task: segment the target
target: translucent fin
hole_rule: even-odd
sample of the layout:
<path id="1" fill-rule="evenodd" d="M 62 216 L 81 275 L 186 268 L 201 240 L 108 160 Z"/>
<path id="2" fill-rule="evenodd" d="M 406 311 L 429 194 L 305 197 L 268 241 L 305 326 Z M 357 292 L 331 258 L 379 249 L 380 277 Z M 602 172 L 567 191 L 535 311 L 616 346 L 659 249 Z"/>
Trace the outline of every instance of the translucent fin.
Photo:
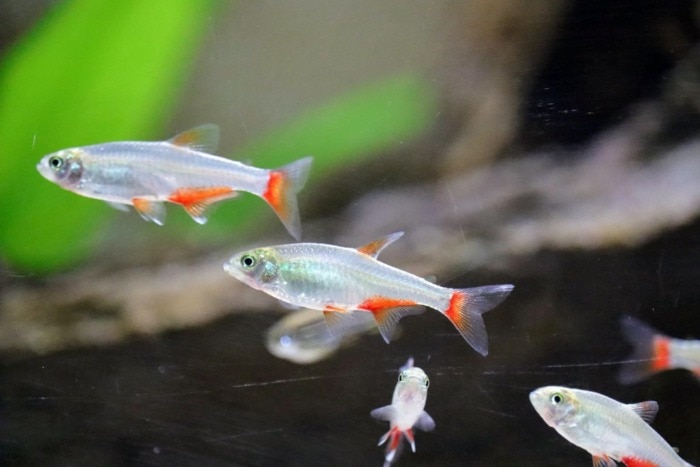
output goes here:
<path id="1" fill-rule="evenodd" d="M 163 225 L 165 217 L 165 209 L 162 203 L 141 198 L 132 198 L 132 203 L 137 212 L 147 221 L 151 221 L 159 225 Z"/>
<path id="2" fill-rule="evenodd" d="M 378 446 L 389 440 L 385 455 L 385 461 L 390 464 L 395 458 L 397 452 L 400 446 L 402 436 L 402 432 L 397 428 L 393 427 L 379 439 Z"/>
<path id="3" fill-rule="evenodd" d="M 379 420 L 390 421 L 397 417 L 396 409 L 393 405 L 388 405 L 373 410 L 369 413 L 372 417 Z"/>
<path id="4" fill-rule="evenodd" d="M 478 352 L 485 356 L 488 352 L 488 338 L 483 319 L 481 315 L 501 303 L 513 289 L 513 285 L 496 285 L 452 290 L 449 305 L 444 312 L 466 341 Z"/>
<path id="5" fill-rule="evenodd" d="M 296 195 L 303 187 L 306 182 L 313 158 L 311 157 L 305 157 L 276 170 L 270 170 L 266 189 L 262 196 L 272 208 L 278 216 L 285 227 L 296 240 L 300 240 L 301 236 L 301 226 Z"/>
<path id="6" fill-rule="evenodd" d="M 166 142 L 181 147 L 185 147 L 193 150 L 212 154 L 217 151 L 219 143 L 219 127 L 214 124 L 204 124 L 178 134 Z"/>
<path id="7" fill-rule="evenodd" d="M 406 438 L 410 445 L 413 453 L 414 451 L 414 454 L 416 450 L 415 445 L 415 440 L 412 429 L 411 430 L 410 428 L 402 432 L 405 438 Z"/>
<path id="8" fill-rule="evenodd" d="M 423 431 L 432 431 L 436 425 L 434 421 L 430 415 L 425 411 L 423 411 L 414 425 L 414 427 L 419 429 Z"/>
<path id="9" fill-rule="evenodd" d="M 219 187 L 190 187 L 180 188 L 176 190 L 168 197 L 168 201 L 182 205 L 185 210 L 197 223 L 202 224 L 207 223 L 207 218 L 206 211 L 211 204 L 226 199 L 234 197 L 238 194 L 230 187 L 223 186 Z"/>
<path id="10" fill-rule="evenodd" d="M 356 249 L 360 252 L 373 257 L 376 258 L 378 257 L 382 250 L 398 239 L 403 236 L 404 232 L 399 231 L 375 240 Z"/>
<path id="11" fill-rule="evenodd" d="M 657 415 L 659 407 L 657 401 L 647 401 L 634 404 L 628 404 L 627 406 L 643 419 L 647 423 L 651 423 Z"/>
<path id="12" fill-rule="evenodd" d="M 357 309 L 372 312 L 379 329 L 380 333 L 386 342 L 389 343 L 395 331 L 398 322 L 403 316 L 420 314 L 424 311 L 423 307 L 410 300 L 399 300 L 382 297 L 373 297 L 360 304 Z"/>
<path id="13" fill-rule="evenodd" d="M 646 379 L 658 371 L 663 371 L 668 365 L 668 355 L 664 360 L 663 355 L 656 355 L 655 340 L 659 339 L 661 350 L 663 350 L 663 340 L 668 341 L 668 337 L 661 334 L 651 327 L 641 321 L 629 316 L 623 316 L 620 321 L 623 334 L 628 342 L 634 346 L 634 350 L 620 369 L 618 373 L 618 381 L 623 384 L 633 384 Z"/>
<path id="14" fill-rule="evenodd" d="M 592 461 L 592 463 L 593 467 L 617 467 L 617 465 L 615 461 L 610 458 L 606 456 L 593 456 Z"/>
<path id="15" fill-rule="evenodd" d="M 129 210 L 128 205 L 126 204 L 114 202 L 106 201 L 107 204 L 113 208 L 121 211 L 128 212 Z"/>

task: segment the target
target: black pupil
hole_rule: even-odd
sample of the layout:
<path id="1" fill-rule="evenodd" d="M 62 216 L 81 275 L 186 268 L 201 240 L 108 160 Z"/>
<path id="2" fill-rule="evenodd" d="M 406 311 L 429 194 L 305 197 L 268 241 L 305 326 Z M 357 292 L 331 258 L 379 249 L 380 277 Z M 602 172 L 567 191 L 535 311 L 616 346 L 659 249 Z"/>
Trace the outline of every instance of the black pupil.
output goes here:
<path id="1" fill-rule="evenodd" d="M 561 397 L 558 395 L 554 395 L 553 398 L 553 400 L 555 404 L 559 404 L 561 401 Z"/>
<path id="2" fill-rule="evenodd" d="M 49 162 L 50 162 L 50 165 L 54 168 L 59 168 L 61 165 L 61 161 L 59 158 L 55 157 L 56 158 L 51 158 Z"/>
<path id="3" fill-rule="evenodd" d="M 247 267 L 251 267 L 253 265 L 254 261 L 252 257 L 248 256 L 247 256 L 243 258 L 243 265 Z"/>

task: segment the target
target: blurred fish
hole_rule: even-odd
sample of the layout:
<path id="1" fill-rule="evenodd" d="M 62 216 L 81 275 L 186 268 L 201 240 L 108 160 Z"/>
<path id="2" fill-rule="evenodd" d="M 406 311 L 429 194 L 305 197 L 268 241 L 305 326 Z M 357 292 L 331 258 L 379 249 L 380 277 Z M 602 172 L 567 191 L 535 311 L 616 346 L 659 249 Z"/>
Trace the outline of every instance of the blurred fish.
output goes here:
<path id="1" fill-rule="evenodd" d="M 423 370 L 414 366 L 412 357 L 401 369 L 394 391 L 391 404 L 374 410 L 369 414 L 375 419 L 390 421 L 390 430 L 380 438 L 378 446 L 389 440 L 385 455 L 385 466 L 389 465 L 395 460 L 403 435 L 410 444 L 413 452 L 415 452 L 415 444 L 413 428 L 417 428 L 427 432 L 435 429 L 435 423 L 432 418 L 424 409 L 426 403 L 429 384 L 429 379 Z"/>
<path id="2" fill-rule="evenodd" d="M 336 329 L 334 333 L 330 332 L 325 322 L 322 311 L 309 309 L 301 309 L 291 313 L 280 320 L 267 330 L 265 343 L 268 351 L 276 357 L 288 360 L 298 364 L 308 364 L 317 362 L 330 356 L 344 344 L 363 333 L 375 329 L 374 319 L 367 313 L 350 313 L 342 320 L 343 326 Z"/>
<path id="3" fill-rule="evenodd" d="M 654 430 L 648 424 L 655 418 L 659 405 L 654 401 L 648 401 L 635 404 L 623 404 L 599 393 L 556 386 L 541 387 L 530 393 L 530 401 L 535 409 L 545 422 L 571 443 L 589 452 L 593 457 L 593 466 L 598 467 L 616 467 L 615 461 L 621 462 L 630 467 L 693 467 L 680 458 L 674 449 Z"/>
<path id="4" fill-rule="evenodd" d="M 200 126 L 179 134 L 167 141 L 153 142 L 116 142 L 66 149 L 44 156 L 36 167 L 41 175 L 65 189 L 90 198 L 104 200 L 117 209 L 126 210 L 126 205 L 132 205 L 143 218 L 162 226 L 165 216 L 164 201 L 181 205 L 196 222 L 202 224 L 207 221 L 206 210 L 212 203 L 236 196 L 239 191 L 246 191 L 261 197 L 271 206 L 292 236 L 299 240 L 301 232 L 296 196 L 305 183 L 312 161 L 311 157 L 302 158 L 282 168 L 271 170 L 258 168 L 210 154 L 218 147 L 219 131 L 217 126 L 209 124 Z"/>
<path id="5" fill-rule="evenodd" d="M 471 346 L 484 356 L 488 353 L 488 338 L 481 315 L 501 303 L 513 289 L 513 285 L 496 285 L 463 289 L 452 289 L 439 286 L 414 275 L 380 262 L 376 258 L 384 248 L 402 236 L 404 232 L 397 232 L 356 249 L 316 243 L 303 243 L 259 248 L 235 254 L 223 267 L 234 277 L 252 287 L 294 305 L 323 311 L 331 333 L 338 327 L 343 314 L 355 310 L 371 312 L 384 339 L 388 344 L 400 317 L 421 312 L 423 305 L 436 309 L 447 317 Z"/>
<path id="6" fill-rule="evenodd" d="M 694 373 L 696 377 L 700 378 L 700 340 L 685 340 L 668 337 L 642 322 L 630 316 L 621 318 L 622 331 L 629 343 L 634 346 L 634 350 L 628 361 L 624 363 L 619 372 L 618 379 L 622 384 L 632 384 L 645 379 L 656 373 L 673 369 L 686 369 Z"/>

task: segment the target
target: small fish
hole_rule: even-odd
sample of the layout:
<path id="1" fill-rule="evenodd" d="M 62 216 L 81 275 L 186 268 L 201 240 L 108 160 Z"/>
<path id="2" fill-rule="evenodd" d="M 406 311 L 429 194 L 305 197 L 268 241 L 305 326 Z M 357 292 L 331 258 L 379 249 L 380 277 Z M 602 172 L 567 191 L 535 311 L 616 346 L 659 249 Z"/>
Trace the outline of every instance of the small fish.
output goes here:
<path id="1" fill-rule="evenodd" d="M 661 333 L 644 323 L 632 317 L 628 316 L 621 319 L 622 330 L 629 343 L 634 346 L 634 350 L 628 361 L 623 364 L 618 375 L 618 380 L 624 384 L 632 384 L 645 379 L 656 373 L 673 369 L 686 369 L 694 373 L 696 377 L 700 378 L 700 340 L 687 340 L 672 338 Z"/>
<path id="2" fill-rule="evenodd" d="M 314 243 L 302 243 L 259 248 L 236 254 L 224 265 L 224 269 L 235 278 L 280 300 L 299 306 L 323 311 L 330 331 L 342 325 L 343 315 L 354 310 L 371 312 L 385 341 L 390 342 L 397 323 L 403 316 L 422 312 L 422 305 L 438 310 L 448 318 L 472 347 L 484 356 L 488 353 L 488 339 L 482 315 L 502 302 L 512 289 L 513 285 L 496 285 L 463 289 L 446 288 L 432 283 L 412 274 L 380 262 L 376 258 L 384 248 L 402 236 L 404 232 L 397 232 L 369 243 L 357 249 Z"/>
<path id="3" fill-rule="evenodd" d="M 347 318 L 342 320 L 344 326 L 331 333 L 326 324 L 322 313 L 318 310 L 302 309 L 293 312 L 280 320 L 267 330 L 265 344 L 269 352 L 275 356 L 299 364 L 308 364 L 315 363 L 329 356 L 354 337 L 375 328 L 374 318 L 367 313 L 358 312 L 350 314 Z"/>
<path id="4" fill-rule="evenodd" d="M 181 205 L 197 223 L 204 224 L 207 220 L 206 210 L 212 203 L 234 197 L 242 190 L 262 197 L 271 206 L 292 236 L 299 240 L 301 231 L 296 195 L 305 183 L 312 161 L 311 157 L 302 158 L 282 168 L 270 170 L 258 168 L 210 154 L 218 146 L 219 128 L 209 123 L 181 133 L 166 141 L 154 142 L 116 142 L 66 149 L 44 156 L 36 166 L 42 176 L 65 189 L 90 198 L 104 200 L 117 209 L 125 210 L 131 204 L 144 219 L 163 225 L 165 217 L 164 201 Z"/>
<path id="5" fill-rule="evenodd" d="M 435 423 L 432 418 L 424 409 L 426 403 L 429 384 L 429 379 L 423 370 L 413 365 L 413 360 L 411 357 L 401 369 L 394 391 L 391 404 L 371 411 L 370 415 L 376 419 L 390 421 L 390 429 L 379 439 L 378 446 L 389 440 L 385 455 L 385 465 L 389 465 L 394 461 L 403 435 L 410 444 L 413 452 L 415 452 L 415 443 L 413 428 L 417 428 L 427 432 L 435 429 Z"/>
<path id="6" fill-rule="evenodd" d="M 623 404 L 599 393 L 557 386 L 547 386 L 532 391 L 529 397 L 534 408 L 547 424 L 552 427 L 569 442 L 589 452 L 593 457 L 593 467 L 616 467 L 615 461 L 621 462 L 630 467 L 693 467 L 681 459 L 673 448 L 654 430 L 648 424 L 655 418 L 659 405 L 654 401 L 648 401 L 635 404 Z"/>

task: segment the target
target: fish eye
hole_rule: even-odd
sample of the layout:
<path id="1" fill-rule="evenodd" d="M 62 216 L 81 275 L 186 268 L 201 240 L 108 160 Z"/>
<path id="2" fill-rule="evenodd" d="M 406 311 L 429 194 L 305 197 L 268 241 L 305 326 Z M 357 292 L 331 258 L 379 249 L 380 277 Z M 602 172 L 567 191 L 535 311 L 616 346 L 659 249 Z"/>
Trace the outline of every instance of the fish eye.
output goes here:
<path id="1" fill-rule="evenodd" d="M 55 170 L 59 169 L 63 166 L 64 162 L 64 158 L 57 156 L 53 156 L 48 159 L 48 163 L 49 167 Z"/>
<path id="2" fill-rule="evenodd" d="M 245 255 L 241 258 L 240 263 L 244 268 L 248 269 L 253 268 L 256 264 L 257 262 L 255 258 L 251 255 Z"/>
<path id="3" fill-rule="evenodd" d="M 406 376 L 403 372 L 399 374 L 398 380 L 399 382 L 403 382 L 406 378 Z"/>
<path id="4" fill-rule="evenodd" d="M 550 400 L 553 404 L 557 405 L 563 402 L 563 397 L 562 395 L 558 393 L 555 393 L 550 396 Z"/>
<path id="5" fill-rule="evenodd" d="M 423 386 L 426 388 L 428 388 L 430 384 L 429 378 L 426 377 L 423 382 Z"/>

